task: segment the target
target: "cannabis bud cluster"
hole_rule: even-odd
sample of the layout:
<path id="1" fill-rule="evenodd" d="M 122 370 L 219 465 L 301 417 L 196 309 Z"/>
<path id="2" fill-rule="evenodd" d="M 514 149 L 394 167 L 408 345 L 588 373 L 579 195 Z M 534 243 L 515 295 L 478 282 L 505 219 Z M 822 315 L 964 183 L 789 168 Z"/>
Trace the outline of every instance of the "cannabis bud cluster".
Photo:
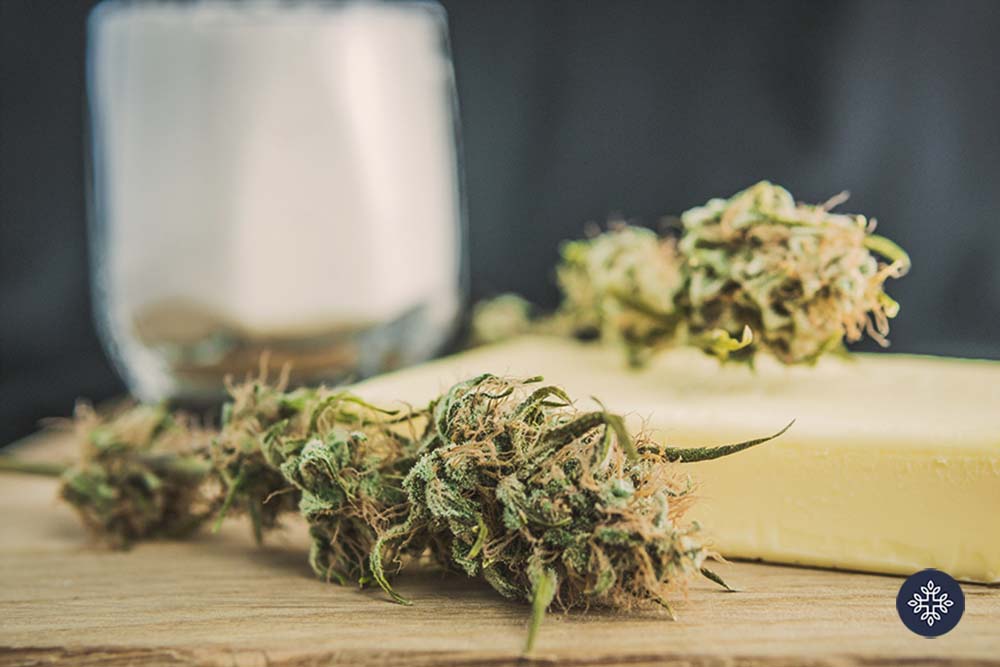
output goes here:
<path id="1" fill-rule="evenodd" d="M 887 278 L 900 276 L 910 267 L 907 255 L 889 240 L 871 233 L 874 225 L 861 215 L 832 214 L 830 210 L 842 197 L 819 206 L 796 204 L 789 192 L 765 181 L 727 200 L 716 199 L 682 214 L 684 230 L 679 247 L 686 261 L 688 322 L 693 334 L 721 330 L 731 335 L 748 325 L 759 339 L 758 345 L 786 363 L 813 362 L 823 353 L 860 339 L 865 332 L 884 345 L 889 329 L 888 320 L 898 314 L 899 306 L 883 290 Z M 878 261 L 881 254 L 889 263 Z"/>
<path id="2" fill-rule="evenodd" d="M 628 431 L 622 418 L 603 409 L 581 412 L 561 388 L 540 384 L 541 378 L 518 380 L 486 374 L 457 384 L 421 410 L 392 411 L 381 409 L 348 392 L 322 388 L 285 391 L 283 379 L 271 387 L 263 378 L 232 387 L 219 432 L 197 429 L 160 407 L 138 406 L 103 420 L 85 408 L 78 415 L 83 460 L 63 473 L 62 496 L 77 508 L 87 526 L 113 546 L 126 546 L 137 539 L 184 536 L 213 516 L 244 512 L 250 516 L 258 539 L 285 514 L 297 510 L 308 523 L 311 542 L 309 561 L 317 576 L 343 584 L 376 582 L 397 601 L 407 603 L 390 585 L 390 574 L 426 556 L 446 568 L 484 579 L 503 596 L 529 601 L 533 608 L 529 650 L 546 608 L 601 605 L 625 609 L 650 602 L 669 608 L 668 597 L 695 573 L 725 584 L 703 564 L 711 555 L 699 539 L 697 525 L 683 518 L 691 499 L 692 483 L 676 464 L 728 455 L 771 438 L 711 449 L 672 449 Z"/>
<path id="3" fill-rule="evenodd" d="M 79 432 L 80 460 L 62 473 L 60 495 L 76 509 L 86 527 L 100 539 L 114 547 L 123 548 L 138 540 L 165 537 L 183 537 L 193 532 L 215 513 L 218 506 L 204 485 L 212 467 L 200 452 L 207 440 L 207 434 L 159 406 L 138 406 L 108 417 L 99 417 L 88 405 L 77 406 L 75 427 Z"/>
<path id="4" fill-rule="evenodd" d="M 528 330 L 561 332 L 623 343 L 633 364 L 640 364 L 652 353 L 664 347 L 691 345 L 719 358 L 752 361 L 754 353 L 764 350 L 785 364 L 812 363 L 826 352 L 837 351 L 866 334 L 886 345 L 890 319 L 898 313 L 899 305 L 883 291 L 885 280 L 902 276 L 911 266 L 907 254 L 890 240 L 873 234 L 874 223 L 863 216 L 832 213 L 843 195 L 820 205 L 797 204 L 786 189 L 764 181 L 727 199 L 714 199 L 681 215 L 681 236 L 662 236 L 643 228 L 620 223 L 594 238 L 564 243 L 557 277 L 564 301 L 553 317 L 518 327 L 517 334 Z M 489 313 L 496 310 L 483 305 L 479 312 Z"/>
<path id="5" fill-rule="evenodd" d="M 295 489 L 290 487 L 278 468 L 284 457 L 294 451 L 285 451 L 276 444 L 279 437 L 305 431 L 310 419 L 309 406 L 315 403 L 323 390 L 303 388 L 286 393 L 287 376 L 283 375 L 274 386 L 266 381 L 266 372 L 262 370 L 260 378 L 229 386 L 231 401 L 224 406 L 221 421 L 221 430 L 211 439 L 208 454 L 213 472 L 224 492 L 215 525 L 217 530 L 226 515 L 247 514 L 250 518 L 256 540 L 261 543 L 265 531 L 277 527 L 281 515 L 296 511 L 300 498 Z M 284 438 L 281 443 L 286 447 L 295 447 L 298 443 Z"/>
<path id="6" fill-rule="evenodd" d="M 534 610 L 528 647 L 546 609 L 553 603 L 564 608 L 597 605 L 625 608 L 648 602 L 668 607 L 667 596 L 695 572 L 719 580 L 702 566 L 709 553 L 698 539 L 696 526 L 682 517 L 691 500 L 692 481 L 677 469 L 675 461 L 709 459 L 724 453 L 720 450 L 672 450 L 643 437 L 632 439 L 621 417 L 602 410 L 581 413 L 562 390 L 554 386 L 535 386 L 541 379 L 518 380 L 484 375 L 456 385 L 432 404 L 420 456 L 403 482 L 409 509 L 405 520 L 383 533 L 371 557 L 374 578 L 398 601 L 405 602 L 390 586 L 384 574 L 383 551 L 395 543 L 430 543 L 438 560 L 448 567 L 482 578 L 504 597 L 531 601 Z"/>
<path id="7" fill-rule="evenodd" d="M 378 537 L 405 514 L 405 499 L 401 482 L 415 460 L 416 441 L 406 433 L 412 426 L 408 413 L 398 418 L 395 412 L 382 410 L 349 393 L 324 391 L 317 392 L 303 414 L 309 417 L 297 428 L 286 430 L 260 443 L 271 461 L 280 461 L 279 469 L 289 485 L 301 495 L 299 510 L 310 526 L 311 545 L 309 563 L 318 576 L 343 584 L 368 580 L 369 558 Z"/>
<path id="8" fill-rule="evenodd" d="M 617 222 L 610 230 L 591 239 L 566 242 L 561 249 L 562 260 L 557 269 L 557 279 L 563 294 L 563 303 L 557 316 L 565 325 L 565 329 L 578 336 L 595 337 L 624 344 L 632 364 L 639 365 L 655 350 L 673 342 L 684 322 L 685 313 L 678 302 L 685 287 L 683 263 L 672 238 L 660 238 L 654 231 Z"/>

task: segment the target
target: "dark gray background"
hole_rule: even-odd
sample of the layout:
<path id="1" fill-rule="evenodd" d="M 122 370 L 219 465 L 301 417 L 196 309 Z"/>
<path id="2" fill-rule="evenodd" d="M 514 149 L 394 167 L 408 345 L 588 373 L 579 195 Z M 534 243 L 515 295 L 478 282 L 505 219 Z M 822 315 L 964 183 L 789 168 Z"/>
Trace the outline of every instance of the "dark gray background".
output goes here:
<path id="1" fill-rule="evenodd" d="M 447 1 L 462 113 L 469 216 L 473 299 L 512 289 L 548 306 L 557 300 L 551 273 L 559 240 L 580 235 L 585 221 L 599 221 L 616 212 L 655 223 L 658 218 L 767 178 L 785 185 L 801 200 L 820 201 L 845 188 L 853 194 L 846 208 L 878 217 L 881 231 L 909 249 L 914 261 L 913 273 L 890 288 L 904 307 L 891 333 L 895 351 L 1000 358 L 996 326 L 1000 302 L 1000 120 L 1000 2 L 589 2 Z M 0 0 L 0 444 L 29 432 L 46 415 L 67 414 L 76 395 L 101 399 L 122 390 L 97 341 L 91 322 L 86 260 L 82 138 L 84 23 L 90 0 Z"/>

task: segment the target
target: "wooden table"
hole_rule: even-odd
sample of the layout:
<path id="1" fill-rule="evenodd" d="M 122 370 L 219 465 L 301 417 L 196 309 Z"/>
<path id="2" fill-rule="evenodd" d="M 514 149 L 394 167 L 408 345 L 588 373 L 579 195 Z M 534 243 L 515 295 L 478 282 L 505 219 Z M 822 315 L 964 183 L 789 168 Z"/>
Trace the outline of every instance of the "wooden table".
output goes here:
<path id="1" fill-rule="evenodd" d="M 742 591 L 728 594 L 706 583 L 693 583 L 686 600 L 677 603 L 678 621 L 671 621 L 655 611 L 624 615 L 608 611 L 549 615 L 531 661 L 520 656 L 528 612 L 527 606 L 503 600 L 485 586 L 456 575 L 433 572 L 403 574 L 396 588 L 416 603 L 412 608 L 391 604 L 381 592 L 327 584 L 314 579 L 305 560 L 306 536 L 303 525 L 291 525 L 262 549 L 253 546 L 247 525 L 232 521 L 217 535 L 206 534 L 190 542 L 143 544 L 126 553 L 109 552 L 89 544 L 72 511 L 56 500 L 54 480 L 0 474 L 0 647 L 0 664 L 225 665 L 298 666 L 335 664 L 419 666 L 544 664 L 597 665 L 785 666 L 910 665 L 1000 665 L 1000 588 L 965 585 L 966 613 L 956 630 L 932 641 L 912 634 L 899 622 L 894 605 L 900 578 L 735 562 L 718 569 Z M 27 459 L 66 459 L 66 441 L 44 434 L 22 444 L 16 452 Z"/>

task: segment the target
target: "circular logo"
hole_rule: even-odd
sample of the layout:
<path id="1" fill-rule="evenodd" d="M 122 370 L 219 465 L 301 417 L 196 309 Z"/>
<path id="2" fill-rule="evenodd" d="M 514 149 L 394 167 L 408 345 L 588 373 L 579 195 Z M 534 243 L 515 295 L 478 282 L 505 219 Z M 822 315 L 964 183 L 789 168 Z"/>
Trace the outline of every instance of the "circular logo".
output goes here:
<path id="1" fill-rule="evenodd" d="M 965 602 L 964 594 L 958 583 L 950 575 L 935 569 L 926 569 L 912 575 L 903 583 L 897 596 L 896 604 L 898 613 L 904 625 L 913 632 L 924 637 L 936 637 L 944 634 L 956 627 L 964 612 Z"/>

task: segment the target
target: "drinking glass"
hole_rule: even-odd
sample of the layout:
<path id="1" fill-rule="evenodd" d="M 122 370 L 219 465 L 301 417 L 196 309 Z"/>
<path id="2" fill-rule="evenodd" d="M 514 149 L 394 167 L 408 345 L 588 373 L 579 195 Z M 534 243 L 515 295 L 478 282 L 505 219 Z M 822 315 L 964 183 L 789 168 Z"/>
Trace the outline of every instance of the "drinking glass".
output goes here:
<path id="1" fill-rule="evenodd" d="M 240 377 L 257 369 L 263 357 L 270 366 L 291 365 L 293 383 L 334 383 L 414 363 L 436 354 L 454 333 L 464 299 L 463 215 L 454 82 L 443 9 L 431 2 L 364 2 L 207 0 L 203 2 L 106 0 L 94 9 L 88 24 L 88 97 L 90 140 L 92 281 L 98 327 L 109 354 L 139 399 L 218 400 L 227 374 Z"/>

